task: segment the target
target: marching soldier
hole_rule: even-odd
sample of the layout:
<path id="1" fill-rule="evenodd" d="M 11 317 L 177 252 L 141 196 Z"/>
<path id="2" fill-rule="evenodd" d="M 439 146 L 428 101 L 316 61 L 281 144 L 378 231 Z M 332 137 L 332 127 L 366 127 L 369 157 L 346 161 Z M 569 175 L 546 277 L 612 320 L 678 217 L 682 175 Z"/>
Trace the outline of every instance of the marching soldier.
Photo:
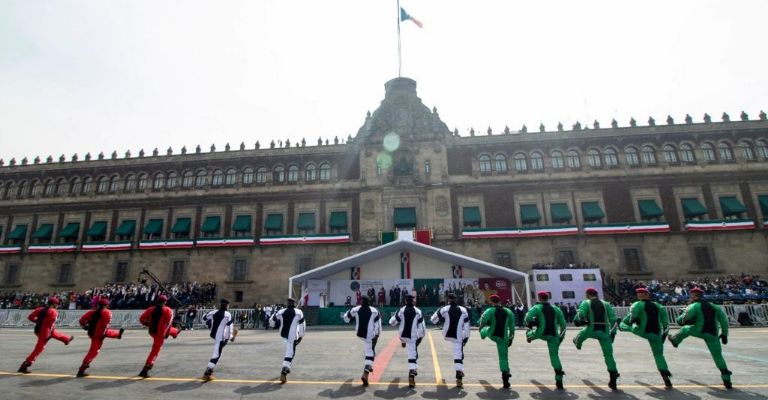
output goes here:
<path id="1" fill-rule="evenodd" d="M 424 322 L 423 315 L 420 309 L 414 306 L 414 296 L 409 294 L 405 298 L 406 305 L 391 317 L 389 324 L 393 326 L 398 326 L 399 336 L 403 347 L 407 349 L 408 356 L 409 376 L 409 387 L 414 389 L 417 373 L 418 347 L 426 333 L 426 328 Z"/>
<path id="2" fill-rule="evenodd" d="M 279 319 L 280 327 L 280 334 L 286 343 L 286 350 L 283 362 L 280 378 L 281 383 L 287 382 L 287 374 L 290 374 L 293 359 L 295 355 L 296 347 L 301 341 L 305 333 L 306 325 L 302 311 L 295 308 L 296 303 L 293 298 L 287 298 L 287 308 L 281 309 L 271 317 L 272 322 L 276 324 Z"/>
<path id="3" fill-rule="evenodd" d="M 512 344 L 514 338 L 515 328 L 515 320 L 514 315 L 510 309 L 501 305 L 499 296 L 495 294 L 490 296 L 492 307 L 485 310 L 480 319 L 479 327 L 481 339 L 488 337 L 496 344 L 503 384 L 503 388 L 511 388 L 509 378 L 511 377 L 508 359 L 508 349 Z"/>
<path id="4" fill-rule="evenodd" d="M 609 382 L 608 386 L 613 390 L 617 390 L 617 378 L 621 375 L 618 373 L 613 353 L 612 343 L 616 333 L 615 323 L 616 317 L 613 309 L 609 303 L 599 299 L 597 290 L 593 288 L 587 288 L 586 293 L 587 299 L 583 300 L 579 306 L 574 323 L 577 326 L 586 326 L 582 330 L 578 332 L 573 341 L 577 349 L 580 350 L 584 341 L 588 339 L 594 339 L 598 340 L 601 348 L 606 366 L 609 373 Z"/>
<path id="5" fill-rule="evenodd" d="M 524 322 L 528 329 L 526 333 L 527 342 L 530 343 L 534 340 L 538 339 L 546 341 L 549 354 L 550 362 L 555 373 L 556 386 L 558 390 L 563 390 L 563 377 L 565 374 L 562 368 L 559 356 L 559 347 L 565 337 L 566 331 L 566 320 L 560 308 L 549 304 L 549 294 L 543 291 L 537 292 L 538 303 L 531 308 L 524 317 Z"/>
<path id="6" fill-rule="evenodd" d="M 672 388 L 672 384 L 670 378 L 672 376 L 668 368 L 663 352 L 663 344 L 669 332 L 669 323 L 668 314 L 665 308 L 658 303 L 650 299 L 650 293 L 645 287 L 640 287 L 635 290 L 639 301 L 634 302 L 631 306 L 630 311 L 621 322 L 619 326 L 620 330 L 631 332 L 645 339 L 649 342 L 657 368 L 660 373 L 667 388 Z"/>
<path id="7" fill-rule="evenodd" d="M 379 311 L 375 308 L 370 306 L 370 298 L 367 296 L 361 296 L 361 305 L 355 307 L 351 309 L 344 314 L 344 322 L 349 323 L 353 318 L 356 322 L 356 334 L 364 343 L 365 360 L 363 373 L 361 379 L 363 386 L 368 386 L 368 381 L 369 373 L 373 372 L 373 365 L 375 357 L 375 347 L 381 331 L 382 325 Z"/>
<path id="8" fill-rule="evenodd" d="M 48 306 L 38 307 L 28 316 L 28 320 L 35 323 L 34 333 L 37 337 L 37 343 L 32 352 L 21 365 L 17 372 L 22 373 L 30 373 L 28 369 L 35 361 L 39 355 L 43 352 L 48 341 L 53 338 L 67 345 L 74 339 L 74 336 L 66 336 L 55 329 L 54 325 L 58 316 L 57 308 L 61 302 L 57 297 L 51 296 L 48 300 Z"/>
<path id="9" fill-rule="evenodd" d="M 232 325 L 234 321 L 230 313 L 227 311 L 229 302 L 225 299 L 221 299 L 219 309 L 207 313 L 202 319 L 210 329 L 210 336 L 214 341 L 214 349 L 203 376 L 202 380 L 206 382 L 213 379 L 213 371 L 221 357 L 223 349 L 230 340 L 234 341 L 236 334 L 236 330 Z"/>
<path id="10" fill-rule="evenodd" d="M 77 373 L 76 377 L 84 377 L 89 375 L 85 371 L 90 367 L 90 363 L 95 359 L 99 352 L 105 338 L 121 339 L 124 331 L 124 329 L 117 330 L 109 329 L 109 325 L 112 318 L 112 314 L 108 307 L 110 303 L 107 298 L 101 298 L 97 304 L 97 308 L 87 312 L 80 318 L 79 323 L 83 329 L 87 330 L 88 335 L 91 339 L 91 345 Z"/>
<path id="11" fill-rule="evenodd" d="M 172 326 L 173 312 L 170 308 L 165 305 L 168 300 L 167 295 L 160 295 L 158 298 L 158 304 L 149 308 L 143 312 L 139 319 L 140 323 L 149 328 L 148 333 L 153 339 L 153 345 L 143 368 L 138 375 L 143 378 L 149 378 L 148 371 L 153 368 L 154 363 L 158 356 L 165 339 L 169 336 L 176 338 L 179 332 L 178 329 Z"/>
<path id="12" fill-rule="evenodd" d="M 728 342 L 728 319 L 722 308 L 703 299 L 703 290 L 697 287 L 691 290 L 691 303 L 677 319 L 676 323 L 682 327 L 677 334 L 668 338 L 675 348 L 688 336 L 698 337 L 704 340 L 717 367 L 721 372 L 721 376 L 724 386 L 728 389 L 732 388 L 731 378 L 732 372 L 728 370 L 726 363 L 722 355 L 721 343 L 726 346 Z"/>
<path id="13" fill-rule="evenodd" d="M 431 320 L 433 324 L 443 323 L 442 331 L 445 340 L 452 343 L 454 360 L 454 366 L 456 373 L 456 385 L 459 389 L 463 387 L 464 367 L 463 363 L 464 355 L 463 349 L 469 339 L 470 333 L 470 319 L 467 310 L 462 306 L 457 305 L 456 301 L 457 297 L 452 293 L 447 293 L 447 297 L 449 304 L 439 309 L 432 315 Z"/>

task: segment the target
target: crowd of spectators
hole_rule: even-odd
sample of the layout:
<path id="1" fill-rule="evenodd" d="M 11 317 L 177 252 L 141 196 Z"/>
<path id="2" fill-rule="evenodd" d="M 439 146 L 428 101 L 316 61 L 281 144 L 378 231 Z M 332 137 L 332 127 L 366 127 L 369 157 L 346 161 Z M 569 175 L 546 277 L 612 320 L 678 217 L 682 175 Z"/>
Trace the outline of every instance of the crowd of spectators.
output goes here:
<path id="1" fill-rule="evenodd" d="M 715 277 L 700 277 L 683 279 L 665 280 L 654 279 L 644 280 L 637 280 L 625 278 L 618 280 L 608 279 L 603 283 L 617 295 L 622 302 L 628 303 L 635 299 L 635 288 L 642 286 L 648 289 L 654 299 L 665 305 L 676 305 L 688 303 L 691 288 L 698 287 L 704 290 L 704 298 L 715 303 L 732 304 L 759 303 L 768 302 L 768 281 L 756 275 L 740 274 Z"/>
<path id="2" fill-rule="evenodd" d="M 567 263 L 549 262 L 547 263 L 536 263 L 532 265 L 531 269 L 536 270 L 559 269 L 587 269 L 600 268 L 599 264 L 591 263 Z"/>
<path id="3" fill-rule="evenodd" d="M 66 291 L 47 293 L 39 293 L 27 291 L 20 291 L 0 293 L 0 308 L 31 309 L 46 304 L 49 297 L 54 296 L 60 299 L 62 309 L 92 309 L 100 298 L 106 298 L 110 300 L 110 309 L 143 309 L 153 304 L 161 292 L 158 284 L 143 283 L 108 283 L 103 286 L 92 288 L 84 292 Z M 216 299 L 216 283 L 185 282 L 187 283 L 164 284 L 165 288 L 170 295 L 174 307 L 181 306 L 214 306 Z M 179 303 L 174 303 L 176 298 Z"/>

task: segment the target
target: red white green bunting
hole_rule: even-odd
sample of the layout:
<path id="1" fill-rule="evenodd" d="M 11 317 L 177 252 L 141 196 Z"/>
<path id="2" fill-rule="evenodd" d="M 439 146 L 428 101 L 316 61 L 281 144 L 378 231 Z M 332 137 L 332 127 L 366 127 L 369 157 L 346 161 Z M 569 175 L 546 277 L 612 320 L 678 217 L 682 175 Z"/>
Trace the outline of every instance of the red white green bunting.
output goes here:
<path id="1" fill-rule="evenodd" d="M 131 241 L 120 241 L 118 242 L 92 242 L 84 243 L 81 248 L 81 252 L 96 252 L 117 251 L 121 251 L 130 250 L 132 245 Z"/>
<path id="2" fill-rule="evenodd" d="M 255 244 L 255 239 L 251 237 L 230 237 L 226 238 L 204 238 L 196 240 L 196 247 L 228 247 L 247 246 L 251 246 Z"/>
<path id="3" fill-rule="evenodd" d="M 583 229 L 585 234 L 590 235 L 621 234 L 648 233 L 659 233 L 670 232 L 670 225 L 667 223 L 628 223 L 626 224 L 612 224 L 590 225 L 585 225 Z"/>
<path id="4" fill-rule="evenodd" d="M 0 254 L 11 254 L 20 253 L 21 251 L 21 246 L 12 245 L 9 245 L 5 246 L 0 246 Z"/>
<path id="5" fill-rule="evenodd" d="M 162 249 L 179 249 L 192 248 L 194 244 L 194 241 L 190 239 L 181 239 L 179 240 L 169 240 L 147 241 L 143 241 L 139 243 L 139 249 L 143 250 Z"/>
<path id="6" fill-rule="evenodd" d="M 29 245 L 27 252 L 30 253 L 51 253 L 74 252 L 78 245 L 71 243 L 69 244 L 35 244 Z"/>
<path id="7" fill-rule="evenodd" d="M 755 228 L 756 226 L 755 222 L 751 220 L 710 220 L 706 221 L 687 221 L 684 228 L 688 231 L 712 231 L 735 230 L 750 230 Z"/>
<path id="8" fill-rule="evenodd" d="M 291 235 L 269 236 L 260 237 L 259 242 L 260 245 L 272 245 L 295 244 L 318 244 L 341 243 L 347 243 L 351 241 L 351 236 L 347 233 L 342 234 L 329 234 L 307 235 Z"/>
<path id="9" fill-rule="evenodd" d="M 473 229 L 466 229 L 462 231 L 462 239 L 495 238 L 507 238 L 530 237 L 556 236 L 573 235 L 578 234 L 578 227 L 574 226 L 551 226 L 547 227 L 533 227 L 497 228 Z"/>

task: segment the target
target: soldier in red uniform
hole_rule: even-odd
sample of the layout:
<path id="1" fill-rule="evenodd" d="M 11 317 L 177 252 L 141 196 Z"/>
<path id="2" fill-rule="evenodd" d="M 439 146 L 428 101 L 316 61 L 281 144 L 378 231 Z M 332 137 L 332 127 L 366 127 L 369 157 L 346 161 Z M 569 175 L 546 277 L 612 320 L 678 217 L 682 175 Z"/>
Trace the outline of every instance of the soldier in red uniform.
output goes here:
<path id="1" fill-rule="evenodd" d="M 82 328 L 88 331 L 88 335 L 91 339 L 91 345 L 77 373 L 76 377 L 84 377 L 89 375 L 85 371 L 90 367 L 90 363 L 95 359 L 99 352 L 105 338 L 121 339 L 124 331 L 123 327 L 118 331 L 109 328 L 109 324 L 112 318 L 112 314 L 108 308 L 110 301 L 106 298 L 101 298 L 98 303 L 96 308 L 87 312 L 80 318 L 79 322 Z"/>
<path id="2" fill-rule="evenodd" d="M 74 339 L 74 336 L 67 336 L 57 331 L 54 327 L 55 322 L 58 316 L 57 308 L 60 302 L 58 298 L 53 296 L 48 299 L 49 306 L 37 307 L 33 312 L 29 314 L 28 319 L 35 324 L 34 332 L 38 338 L 37 343 L 32 352 L 21 365 L 17 372 L 22 373 L 30 373 L 28 369 L 35 361 L 39 355 L 43 352 L 46 345 L 51 338 L 58 340 L 67 345 Z"/>
<path id="3" fill-rule="evenodd" d="M 143 378 L 149 377 L 148 371 L 153 367 L 154 363 L 158 356 L 165 339 L 169 336 L 176 338 L 179 332 L 176 328 L 172 327 L 173 311 L 165 305 L 169 298 L 163 294 L 158 297 L 158 304 L 150 307 L 142 313 L 139 319 L 142 325 L 148 327 L 149 334 L 153 339 L 153 344 L 151 350 L 143 368 L 138 375 Z"/>

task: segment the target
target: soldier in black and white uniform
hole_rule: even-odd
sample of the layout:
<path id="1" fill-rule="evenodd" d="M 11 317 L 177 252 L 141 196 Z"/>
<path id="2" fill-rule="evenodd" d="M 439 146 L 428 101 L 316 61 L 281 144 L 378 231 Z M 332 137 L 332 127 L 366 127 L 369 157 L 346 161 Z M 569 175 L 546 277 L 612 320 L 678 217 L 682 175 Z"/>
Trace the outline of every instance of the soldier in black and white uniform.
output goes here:
<path id="1" fill-rule="evenodd" d="M 364 387 L 368 385 L 368 377 L 370 372 L 373 372 L 373 366 L 375 355 L 375 347 L 382 328 L 380 313 L 376 308 L 370 306 L 370 300 L 367 296 L 363 296 L 361 300 L 361 305 L 351 309 L 344 314 L 344 320 L 347 324 L 354 318 L 356 322 L 356 335 L 364 342 L 365 356 L 365 361 L 363 374 L 361 377 Z"/>
<path id="2" fill-rule="evenodd" d="M 279 310 L 271 317 L 270 321 L 273 326 L 280 322 L 280 334 L 286 343 L 286 350 L 282 366 L 280 378 L 281 383 L 287 382 L 287 375 L 290 371 L 293 359 L 295 355 L 296 346 L 300 343 L 305 333 L 306 326 L 304 316 L 302 311 L 295 308 L 296 303 L 293 298 L 287 298 L 287 307 Z"/>
<path id="3" fill-rule="evenodd" d="M 415 377 L 417 374 L 418 346 L 425 335 L 426 331 L 423 315 L 420 309 L 414 306 L 414 296 L 409 294 L 405 298 L 406 305 L 391 317 L 389 324 L 393 326 L 399 326 L 399 335 L 402 345 L 407 349 L 409 372 L 409 387 L 415 387 Z"/>
<path id="4" fill-rule="evenodd" d="M 465 307 L 457 305 L 456 300 L 456 294 L 450 293 L 445 297 L 447 297 L 449 304 L 439 309 L 432 315 L 431 320 L 433 324 L 443 323 L 442 331 L 445 340 L 451 342 L 453 347 L 454 363 L 456 374 L 456 384 L 459 388 L 463 387 L 464 368 L 463 364 L 464 354 L 463 349 L 469 339 L 470 333 L 470 320 L 469 315 Z"/>
<path id="5" fill-rule="evenodd" d="M 212 356 L 208 363 L 207 367 L 202 378 L 205 382 L 213 379 L 212 374 L 221 356 L 223 349 L 229 340 L 234 340 L 235 334 L 234 328 L 232 325 L 234 321 L 230 313 L 227 311 L 229 302 L 225 299 L 221 299 L 221 304 L 218 310 L 208 312 L 202 319 L 210 329 L 210 337 L 214 339 L 214 347 Z"/>

